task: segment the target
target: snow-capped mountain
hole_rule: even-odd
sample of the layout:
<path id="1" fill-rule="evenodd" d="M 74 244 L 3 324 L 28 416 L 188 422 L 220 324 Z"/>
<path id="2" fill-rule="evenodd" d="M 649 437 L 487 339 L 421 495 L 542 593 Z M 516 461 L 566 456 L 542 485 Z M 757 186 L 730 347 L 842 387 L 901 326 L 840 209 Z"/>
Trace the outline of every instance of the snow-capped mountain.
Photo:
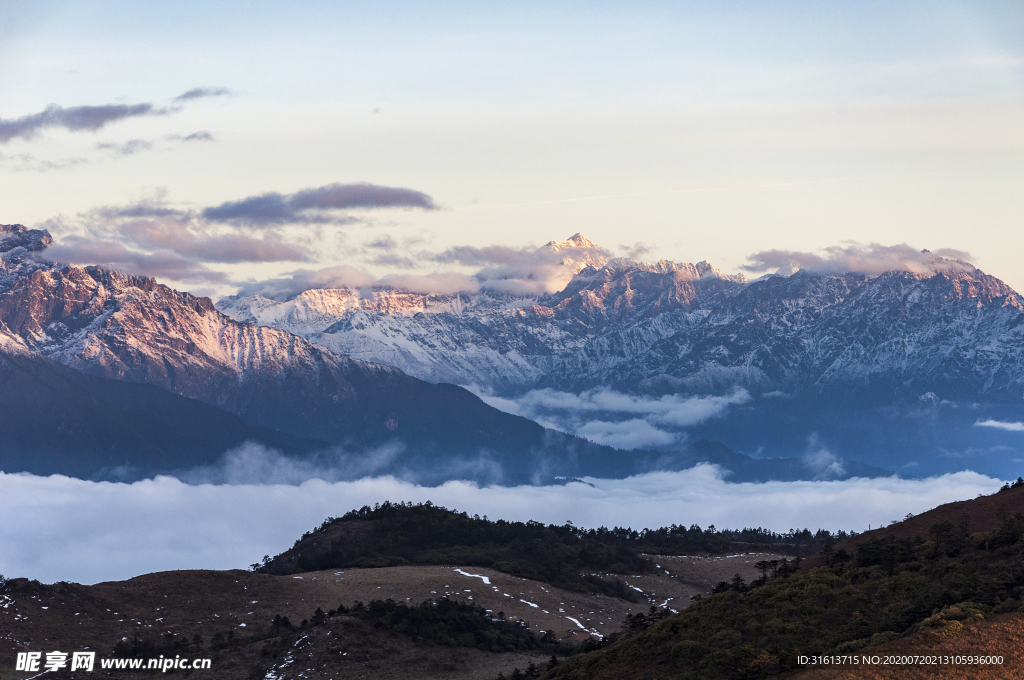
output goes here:
<path id="1" fill-rule="evenodd" d="M 705 437 L 757 456 L 806 457 L 808 469 L 844 469 L 835 454 L 883 468 L 920 464 L 913 472 L 954 470 L 968 456 L 974 469 L 1004 470 L 1022 447 L 1013 440 L 1024 414 L 1024 307 L 1012 288 L 968 264 L 932 257 L 927 272 L 892 271 L 878 275 L 793 273 L 748 281 L 703 263 L 644 262 L 612 257 L 581 236 L 543 246 L 538 255 L 552 281 L 567 271 L 567 284 L 555 293 L 514 293 L 487 285 L 471 293 L 433 295 L 386 288 L 312 289 L 286 299 L 236 295 L 217 303 L 105 268 L 59 265 L 44 260 L 50 234 L 17 226 L 0 227 L 0 353 L 45 359 L 100 378 L 149 384 L 301 440 L 369 446 L 399 440 L 424 469 L 441 460 L 476 471 L 494 464 L 524 480 L 541 468 L 548 474 L 623 474 L 675 465 L 590 444 L 488 406 L 467 391 L 448 383 L 478 386 L 501 408 L 621 448 L 650 445 L 666 454 Z M 62 375 L 50 367 L 29 370 L 20 358 L 7 363 L 15 375 Z M 582 412 L 550 418 L 523 403 L 570 410 L 576 396 Z"/>
<path id="2" fill-rule="evenodd" d="M 560 293 L 520 298 L 491 291 L 436 296 L 378 288 L 371 290 L 308 290 L 289 300 L 276 301 L 258 296 L 225 298 L 217 307 L 236 319 L 294 332 L 315 343 L 364 360 L 389 364 L 428 381 L 475 385 L 509 394 L 542 386 L 571 391 L 607 386 L 626 392 L 707 394 L 740 386 L 757 393 L 779 392 L 790 396 L 830 389 L 886 388 L 915 396 L 931 391 L 943 398 L 1021 399 L 1024 378 L 1024 309 L 1017 293 L 997 279 L 969 266 L 949 266 L 930 274 L 893 272 L 871 277 L 862 274 L 770 276 L 753 282 L 727 275 L 707 264 L 651 263 L 616 259 L 583 267 Z"/>
<path id="3" fill-rule="evenodd" d="M 558 374 L 567 360 L 576 360 L 581 353 L 605 353 L 608 340 L 629 344 L 639 354 L 652 344 L 695 322 L 702 312 L 663 315 L 689 305 L 697 296 L 720 292 L 721 285 L 742 284 L 744 276 L 727 276 L 704 261 L 695 265 L 663 261 L 653 264 L 593 256 L 602 251 L 578 233 L 566 241 L 549 243 L 542 248 L 566 254 L 562 262 L 576 272 L 564 289 L 553 295 L 514 295 L 493 290 L 443 295 L 410 293 L 387 287 L 354 289 L 308 290 L 290 299 L 277 301 L 258 295 L 226 297 L 217 304 L 218 309 L 237 320 L 287 330 L 333 350 L 360 359 L 388 364 L 427 381 L 479 386 L 511 394 L 546 382 L 547 376 Z M 606 366 L 628 358 L 620 353 L 601 359 Z M 582 254 L 574 258 L 573 248 Z"/>
<path id="4" fill-rule="evenodd" d="M 211 300 L 176 291 L 145 277 L 127 275 L 101 268 L 48 263 L 34 256 L 50 242 L 48 233 L 3 226 L 0 278 L 0 335 L 13 352 L 59 363 L 92 376 L 155 386 L 174 394 L 210 404 L 255 425 L 321 443 L 368 446 L 397 444 L 403 452 L 402 464 L 388 471 L 429 468 L 446 480 L 458 466 L 482 466 L 495 474 L 462 473 L 474 478 L 527 480 L 558 467 L 557 457 L 577 448 L 605 456 L 608 463 L 620 453 L 559 433 L 548 431 L 530 420 L 494 409 L 466 390 L 452 385 L 436 385 L 416 379 L 391 366 L 369 363 L 338 354 L 284 330 L 238 322 L 215 309 Z M 560 469 L 559 474 L 578 474 L 573 463 Z"/>
<path id="5" fill-rule="evenodd" d="M 235 296 L 219 301 L 218 308 L 237 319 L 296 332 L 312 342 L 364 360 L 388 364 L 428 381 L 471 385 L 512 399 L 536 389 L 578 394 L 602 389 L 651 398 L 749 393 L 750 400 L 727 416 L 688 427 L 687 435 L 719 439 L 742 450 L 785 456 L 797 455 L 819 436 L 844 455 L 891 467 L 894 461 L 917 465 L 923 456 L 942 469 L 953 469 L 964 456 L 1005 461 L 1018 444 L 1000 439 L 1024 418 L 1024 307 L 1018 294 L 1004 283 L 969 264 L 926 255 L 929 271 L 892 271 L 876 275 L 797 272 L 751 280 L 726 275 L 706 262 L 690 264 L 612 259 L 583 266 L 562 290 L 546 295 L 514 296 L 491 289 L 443 296 L 411 293 L 382 287 L 356 290 L 308 290 L 287 300 Z M 974 423 L 994 418 L 1012 423 L 1002 430 L 974 427 Z M 576 238 L 557 247 L 570 251 Z"/>

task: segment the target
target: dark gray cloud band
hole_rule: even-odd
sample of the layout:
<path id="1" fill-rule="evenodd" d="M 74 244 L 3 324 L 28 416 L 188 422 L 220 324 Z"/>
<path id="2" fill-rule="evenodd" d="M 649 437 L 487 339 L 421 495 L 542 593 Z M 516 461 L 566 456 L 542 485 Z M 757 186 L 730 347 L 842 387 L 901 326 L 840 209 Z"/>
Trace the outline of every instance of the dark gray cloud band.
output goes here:
<path id="1" fill-rule="evenodd" d="M 12 119 L 0 118 L 0 144 L 5 144 L 15 139 L 31 139 L 39 135 L 44 129 L 61 128 L 74 132 L 86 131 L 95 132 L 110 124 L 131 118 L 170 115 L 181 110 L 181 106 L 169 106 L 161 107 L 149 102 L 134 104 L 114 104 L 91 106 L 62 107 L 55 104 L 50 105 L 40 112 Z M 182 103 L 202 98 L 231 94 L 227 88 L 206 88 L 200 87 L 188 91 L 174 98 L 173 102 Z"/>
<path id="2" fill-rule="evenodd" d="M 331 213 L 340 210 L 360 210 L 394 208 L 432 210 L 438 209 L 432 198 L 425 193 L 407 188 L 380 186 L 367 183 L 347 184 L 335 183 L 323 186 L 307 189 L 291 194 L 271 192 L 229 202 L 203 210 L 202 215 L 206 220 L 261 226 L 297 223 L 348 223 L 355 220 L 346 216 L 339 216 Z"/>
<path id="3" fill-rule="evenodd" d="M 72 131 L 96 131 L 111 123 L 131 118 L 155 115 L 167 115 L 178 110 L 173 108 L 158 108 L 151 103 L 142 103 L 133 105 L 117 105 L 83 106 L 65 108 L 55 105 L 51 105 L 41 112 L 13 119 L 0 119 L 0 143 L 7 143 L 15 139 L 30 139 L 37 136 L 42 130 L 50 128 L 62 128 Z"/>
<path id="4" fill-rule="evenodd" d="M 340 210 L 382 208 L 437 209 L 431 197 L 416 190 L 366 184 L 345 184 L 335 183 L 290 194 L 270 193 L 199 210 L 181 209 L 167 204 L 163 192 L 133 204 L 101 207 L 80 215 L 72 224 L 56 219 L 44 225 L 58 236 L 58 243 L 46 251 L 45 259 L 82 264 L 100 264 L 131 272 L 183 281 L 224 282 L 227 277 L 209 265 L 282 262 L 315 262 L 316 246 L 307 230 L 289 228 L 294 225 L 356 222 L 356 218 L 336 212 Z M 346 268 L 316 272 L 300 270 L 295 280 L 270 282 L 267 288 L 289 292 L 308 283 L 330 285 L 343 280 L 347 285 L 368 275 L 354 275 Z M 443 276 L 437 280 L 426 277 L 400 276 L 393 285 L 443 290 L 473 288 L 478 284 L 468 276 Z M 399 259 L 409 268 L 413 262 L 393 253 L 398 243 L 385 234 L 372 242 L 368 247 L 392 266 L 399 266 Z M 144 148 L 141 139 L 123 145 L 103 144 L 100 148 L 122 156 Z M 253 235 L 252 226 L 261 227 L 261 234 Z"/>

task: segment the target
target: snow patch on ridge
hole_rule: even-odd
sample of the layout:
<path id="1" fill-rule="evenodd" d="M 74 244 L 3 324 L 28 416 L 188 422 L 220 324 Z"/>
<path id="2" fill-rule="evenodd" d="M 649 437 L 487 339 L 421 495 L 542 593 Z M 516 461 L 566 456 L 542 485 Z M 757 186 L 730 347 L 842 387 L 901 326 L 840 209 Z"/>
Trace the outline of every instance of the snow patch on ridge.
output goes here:
<path id="1" fill-rule="evenodd" d="M 478 578 L 482 579 L 483 583 L 487 585 L 491 585 L 489 577 L 481 575 L 473 574 L 464 571 L 458 568 L 455 568 L 454 571 L 465 576 L 470 577 Z"/>

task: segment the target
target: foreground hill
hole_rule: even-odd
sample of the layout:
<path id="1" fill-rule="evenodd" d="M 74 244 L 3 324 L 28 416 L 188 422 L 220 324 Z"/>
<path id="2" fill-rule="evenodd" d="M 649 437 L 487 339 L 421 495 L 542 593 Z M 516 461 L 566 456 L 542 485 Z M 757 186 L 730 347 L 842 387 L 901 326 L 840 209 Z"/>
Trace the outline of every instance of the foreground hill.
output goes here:
<path id="1" fill-rule="evenodd" d="M 499 550 L 522 565 L 521 572 L 546 564 L 527 540 L 500 547 L 453 533 L 446 542 L 437 537 L 475 524 L 482 534 L 488 530 L 474 518 L 429 506 L 389 506 L 372 517 L 348 521 L 348 556 L 365 566 L 274 574 L 239 571 L 182 571 L 155 573 L 122 581 L 85 586 L 71 583 L 46 585 L 24 578 L 0 580 L 0 679 L 24 678 L 31 674 L 11 672 L 18 651 L 95 650 L 99 659 L 211 658 L 211 669 L 194 671 L 191 677 L 248 678 L 454 678 L 487 680 L 530 668 L 546 668 L 553 654 L 562 659 L 621 631 L 624 621 L 641 622 L 687 606 L 693 597 L 709 593 L 715 583 L 736 573 L 753 580 L 757 560 L 782 558 L 768 552 L 688 557 L 659 556 L 637 574 L 614 574 L 593 568 L 592 554 L 614 542 L 607 537 L 567 542 L 553 551 L 560 560 L 576 546 L 576 562 L 588 569 L 574 572 L 564 588 L 511 573 L 506 564 L 492 569 L 461 561 Z M 428 563 L 382 566 L 381 551 L 402 551 L 414 558 L 419 538 L 439 546 Z M 130 672 L 98 668 L 88 677 L 143 677 Z M 279 567 L 311 544 L 308 534 L 286 558 L 273 561 Z M 593 586 L 619 579 L 626 587 L 608 594 Z M 717 532 L 708 532 L 713 548 L 735 548 Z M 532 530 L 541 525 L 502 524 L 497 531 Z M 672 533 L 658 530 L 644 533 L 649 541 Z M 321 541 L 329 532 L 314 532 Z M 645 560 L 633 551 L 628 558 Z"/>
<path id="2" fill-rule="evenodd" d="M 604 594 L 635 602 L 637 598 L 624 576 L 634 578 L 659 571 L 658 556 L 752 550 L 771 550 L 808 554 L 847 537 L 844 531 L 834 536 L 823 529 L 812 535 L 808 530 L 781 535 L 761 529 L 722 530 L 675 526 L 637 531 L 624 528 L 580 529 L 570 523 L 560 526 L 529 522 L 493 521 L 429 504 L 394 504 L 387 502 L 370 509 L 368 505 L 337 518 L 328 518 L 317 528 L 300 536 L 291 549 L 252 567 L 261 573 L 288 575 L 315 570 L 419 564 L 459 564 L 490 568 L 516 576 L 541 581 L 569 591 Z"/>
<path id="3" fill-rule="evenodd" d="M 675 527 L 638 532 L 622 529 L 589 531 L 530 523 L 492 522 L 428 505 L 388 504 L 351 513 L 301 537 L 290 551 L 254 567 L 265 573 L 188 571 L 156 573 L 116 583 L 43 585 L 26 579 L 0 580 L 0 666 L 9 669 L 15 652 L 64 647 L 96 649 L 100 658 L 211 657 L 213 668 L 195 677 L 250 678 L 494 678 L 533 668 L 532 677 L 701 680 L 803 677 L 807 680 L 854 677 L 1014 677 L 1024 662 L 1019 652 L 1024 592 L 1024 484 L 956 507 L 982 516 L 995 497 L 1006 511 L 992 530 L 970 533 L 970 521 L 933 523 L 923 535 L 871 537 L 863 544 L 832 549 L 822 567 L 806 568 L 796 550 L 835 542 L 836 536 L 798 532 L 782 537 L 761 532 L 721 532 Z M 856 669 L 813 668 L 801 656 L 961 653 L 1003 656 L 998 668 L 970 659 L 947 668 L 878 668 L 860 661 Z M 756 552 L 734 540 L 746 537 L 783 552 Z M 709 550 L 715 553 L 680 557 L 679 552 Z M 95 677 L 118 677 L 115 670 Z M 609 587 L 618 579 L 626 589 Z"/>
<path id="4" fill-rule="evenodd" d="M 988 532 L 998 529 L 1008 517 L 1016 513 L 1024 513 L 1024 480 L 1007 485 L 997 493 L 970 500 L 947 503 L 915 516 L 910 516 L 884 527 L 867 531 L 835 545 L 834 550 L 844 549 L 851 554 L 864 544 L 874 540 L 905 539 L 928 535 L 931 527 L 945 523 L 956 525 L 971 534 Z M 817 555 L 808 559 L 807 566 L 817 566 L 824 562 L 825 555 Z"/>
<path id="5" fill-rule="evenodd" d="M 855 547 L 856 553 L 837 548 L 820 568 L 793 569 L 794 565 L 762 563 L 762 578 L 748 585 L 739 580 L 719 584 L 716 593 L 636 635 L 592 653 L 575 657 L 549 674 L 550 678 L 668 678 L 693 679 L 774 677 L 807 670 L 798 657 L 845 654 L 875 654 L 878 644 L 893 643 L 888 649 L 933 649 L 933 636 L 955 637 L 989 617 L 1024 611 L 1024 571 L 1019 566 L 1024 544 L 1024 489 L 1024 485 L 994 495 L 1005 511 L 997 528 L 971 534 L 969 521 L 942 521 L 909 538 L 873 537 Z M 961 516 L 985 515 L 993 496 L 958 505 Z M 946 677 L 986 677 L 980 664 L 969 663 Z M 1007 667 L 1019 673 L 1022 661 L 1017 649 L 1004 649 Z"/>

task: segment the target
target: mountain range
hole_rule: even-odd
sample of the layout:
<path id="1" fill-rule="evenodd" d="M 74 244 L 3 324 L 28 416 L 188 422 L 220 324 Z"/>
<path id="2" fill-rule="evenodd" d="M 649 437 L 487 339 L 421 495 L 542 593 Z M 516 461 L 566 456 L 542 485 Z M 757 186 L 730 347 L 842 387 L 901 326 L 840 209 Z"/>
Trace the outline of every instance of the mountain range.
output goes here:
<path id="1" fill-rule="evenodd" d="M 170 289 L 151 278 L 47 261 L 48 232 L 0 225 L 0 376 L 6 384 L 0 441 L 4 469 L 89 475 L 117 470 L 129 476 L 211 465 L 223 451 L 253 440 L 292 456 L 318 455 L 321 463 L 345 459 L 351 468 L 431 483 L 459 477 L 508 484 L 581 476 L 622 476 L 713 461 L 738 480 L 820 478 L 941 471 L 966 466 L 1004 474 L 1013 466 L 1024 382 L 1024 311 L 1013 289 L 966 263 L 930 255 L 928 272 L 895 271 L 879 275 L 794 273 L 749 281 L 704 263 L 643 262 L 612 257 L 579 234 L 537 252 L 562 268 L 567 284 L 554 293 L 501 292 L 494 287 L 446 295 L 413 293 L 388 287 L 312 289 L 280 296 L 236 295 L 217 302 Z M 589 411 L 559 418 L 521 406 L 539 394 L 559 408 L 584 395 Z M 647 426 L 661 437 L 638 450 L 625 439 L 593 433 L 595 424 L 620 433 Z M 648 423 L 642 405 L 671 403 L 684 410 Z"/>
<path id="2" fill-rule="evenodd" d="M 389 288 L 310 290 L 278 300 L 255 294 L 224 298 L 217 307 L 236 319 L 287 330 L 346 355 L 393 365 L 416 377 L 471 386 L 482 393 L 514 398 L 539 389 L 575 394 L 599 389 L 649 397 L 747 394 L 748 401 L 724 418 L 712 418 L 686 427 L 690 436 L 720 439 L 741 450 L 768 456 L 794 456 L 823 442 L 835 453 L 909 473 L 957 469 L 966 463 L 996 474 L 1008 474 L 1022 448 L 1012 429 L 1024 416 L 1024 313 L 1019 293 L 968 263 L 924 253 L 921 271 L 890 271 L 879 274 L 798 272 L 752 280 L 723 273 L 709 264 L 651 263 L 593 255 L 604 251 L 578 233 L 567 241 L 544 246 L 563 252 L 574 247 L 587 255 L 562 261 L 576 272 L 565 289 L 546 295 L 514 295 L 491 290 L 443 295 L 414 294 Z"/>

